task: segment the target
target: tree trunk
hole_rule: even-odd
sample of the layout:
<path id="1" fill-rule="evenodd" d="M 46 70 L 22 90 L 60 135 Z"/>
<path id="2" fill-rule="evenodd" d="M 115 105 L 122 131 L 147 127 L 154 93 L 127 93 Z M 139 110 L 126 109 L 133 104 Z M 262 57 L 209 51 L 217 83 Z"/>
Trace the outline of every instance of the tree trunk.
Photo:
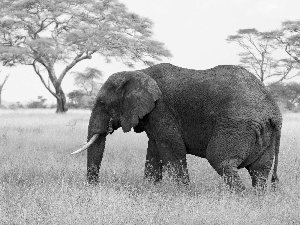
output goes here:
<path id="1" fill-rule="evenodd" d="M 0 88 L 0 106 L 1 108 L 2 101 L 1 100 L 2 88 Z"/>
<path id="2" fill-rule="evenodd" d="M 60 85 L 57 85 L 55 89 L 56 91 L 56 96 L 55 96 L 57 100 L 57 108 L 56 113 L 64 113 L 68 111 L 68 110 L 66 106 L 66 98 L 64 93 Z"/>
<path id="3" fill-rule="evenodd" d="M 5 77 L 3 82 L 2 83 L 1 85 L 0 83 L 0 108 L 2 103 L 2 98 L 1 97 L 3 96 L 1 96 L 3 89 L 4 91 L 4 86 L 7 80 L 10 75 L 9 74 L 5 76 L 7 77 Z"/>

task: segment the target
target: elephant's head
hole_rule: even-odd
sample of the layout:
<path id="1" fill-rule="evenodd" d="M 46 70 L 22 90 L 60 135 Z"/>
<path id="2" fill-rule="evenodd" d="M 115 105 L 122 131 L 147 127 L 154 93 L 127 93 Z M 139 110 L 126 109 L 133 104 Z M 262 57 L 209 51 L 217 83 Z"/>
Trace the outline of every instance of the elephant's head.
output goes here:
<path id="1" fill-rule="evenodd" d="M 139 120 L 152 111 L 155 106 L 155 102 L 161 97 L 161 92 L 155 80 L 143 72 L 137 71 L 130 72 L 122 72 L 111 75 L 101 88 L 97 96 L 90 118 L 88 130 L 88 142 L 80 149 L 71 154 L 75 154 L 87 149 L 87 156 L 88 182 L 97 181 L 99 170 L 103 155 L 105 144 L 106 135 L 121 127 L 124 132 L 129 132 L 131 128 L 137 126 L 139 122 Z"/>

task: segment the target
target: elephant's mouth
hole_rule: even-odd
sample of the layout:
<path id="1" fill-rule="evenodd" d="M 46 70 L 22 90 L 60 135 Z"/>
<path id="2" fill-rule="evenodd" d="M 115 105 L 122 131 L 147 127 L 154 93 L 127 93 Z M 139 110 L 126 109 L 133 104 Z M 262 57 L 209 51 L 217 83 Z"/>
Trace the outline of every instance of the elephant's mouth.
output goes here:
<path id="1" fill-rule="evenodd" d="M 90 140 L 88 141 L 90 142 L 85 143 L 81 148 L 71 153 L 72 154 L 76 154 L 81 152 L 84 151 L 96 141 L 100 134 L 94 134 Z"/>
<path id="2" fill-rule="evenodd" d="M 108 124 L 107 134 L 112 134 L 114 132 L 113 125 L 113 120 L 111 117 Z"/>
<path id="3" fill-rule="evenodd" d="M 88 149 L 98 138 L 100 136 L 101 132 L 100 133 L 97 129 L 97 131 L 91 133 L 95 133 L 93 135 L 88 142 L 84 143 L 84 145 L 79 149 L 71 153 L 72 154 L 77 154 Z M 107 133 L 103 135 L 113 134 L 112 133 L 114 132 L 113 123 L 113 118 L 109 118 L 111 119 L 109 120 L 106 132 Z"/>

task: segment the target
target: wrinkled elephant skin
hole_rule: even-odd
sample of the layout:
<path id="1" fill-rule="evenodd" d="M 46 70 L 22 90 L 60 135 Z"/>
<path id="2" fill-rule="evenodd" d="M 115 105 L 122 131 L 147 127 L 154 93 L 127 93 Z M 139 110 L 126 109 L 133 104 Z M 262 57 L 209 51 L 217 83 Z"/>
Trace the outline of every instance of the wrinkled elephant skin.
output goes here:
<path id="1" fill-rule="evenodd" d="M 275 161 L 271 182 L 278 183 L 277 168 L 282 118 L 278 107 L 262 83 L 252 74 L 240 66 L 219 66 L 206 70 L 193 70 L 177 67 L 170 64 L 159 64 L 142 70 L 127 72 L 121 72 L 111 75 L 101 88 L 98 94 L 89 123 L 88 134 L 88 141 L 95 133 L 100 134 L 102 139 L 88 147 L 87 160 L 88 178 L 90 182 L 97 181 L 105 143 L 105 136 L 111 131 L 121 127 L 125 133 L 133 128 L 136 133 L 145 131 L 149 139 L 145 167 L 145 177 L 156 182 L 162 179 L 162 173 L 165 169 L 176 180 L 185 184 L 189 183 L 186 155 L 190 154 L 207 159 L 211 165 L 230 187 L 238 189 L 245 189 L 238 174 L 238 169 L 246 168 L 251 176 L 253 186 L 264 186 L 273 163 Z"/>

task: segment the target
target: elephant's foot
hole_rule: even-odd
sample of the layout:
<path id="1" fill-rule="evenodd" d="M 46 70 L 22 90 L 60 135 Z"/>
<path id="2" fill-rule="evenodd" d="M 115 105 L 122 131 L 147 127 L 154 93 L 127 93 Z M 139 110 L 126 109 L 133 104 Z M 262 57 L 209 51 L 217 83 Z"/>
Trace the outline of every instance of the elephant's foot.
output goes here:
<path id="1" fill-rule="evenodd" d="M 184 175 L 179 177 L 177 175 L 176 180 L 176 181 L 178 184 L 188 186 L 190 183 L 189 175 L 187 174 Z"/>
<path id="2" fill-rule="evenodd" d="M 155 184 L 156 184 L 162 180 L 162 177 L 163 173 L 168 175 L 172 180 L 181 185 L 189 185 L 190 183 L 189 175 L 188 172 L 187 168 L 184 168 L 181 166 L 168 165 L 163 167 L 155 168 L 151 165 L 150 164 L 146 164 L 145 173 L 145 177 L 144 175 L 145 180 L 152 182 Z"/>
<path id="3" fill-rule="evenodd" d="M 152 161 L 152 164 L 151 161 L 146 161 L 145 168 L 145 174 L 144 176 L 145 180 L 152 182 L 157 183 L 162 180 L 162 167 L 161 163 L 156 163 L 154 166 Z"/>
<path id="4" fill-rule="evenodd" d="M 145 172 L 145 174 L 144 179 L 149 182 L 154 182 L 152 183 L 156 184 L 162 180 L 162 175 L 156 173 L 152 174 L 149 174 L 149 172 Z"/>
<path id="5" fill-rule="evenodd" d="M 229 187 L 232 190 L 238 193 L 242 192 L 242 191 L 246 190 L 246 188 L 241 179 L 238 173 L 238 170 L 236 164 L 236 160 L 226 160 L 216 166 L 214 163 L 214 168 L 218 173 L 218 174 L 222 176 L 224 181 Z"/>
<path id="6" fill-rule="evenodd" d="M 87 180 L 88 184 L 95 185 L 99 183 L 99 179 L 98 176 L 95 176 L 87 175 Z"/>
<path id="7" fill-rule="evenodd" d="M 262 169 L 262 168 L 254 170 L 250 165 L 250 169 L 249 166 L 247 169 L 251 177 L 252 181 L 252 185 L 255 189 L 264 191 L 267 187 L 267 183 L 268 177 L 270 170 L 271 169 L 267 168 Z M 277 177 L 273 175 L 271 179 L 272 189 L 276 190 L 277 189 L 278 181 L 279 181 Z"/>
<path id="8" fill-rule="evenodd" d="M 190 184 L 190 180 L 187 167 L 186 168 L 186 164 L 178 163 L 174 164 L 176 163 L 170 164 L 172 163 L 168 163 L 165 167 L 164 165 L 164 170 L 172 180 L 174 180 L 177 184 L 182 185 L 188 185 Z"/>
<path id="9" fill-rule="evenodd" d="M 271 187 L 273 191 L 276 191 L 278 188 L 279 180 L 276 174 L 275 176 L 273 173 L 271 180 Z"/>
<path id="10" fill-rule="evenodd" d="M 242 182 L 239 176 L 240 175 L 234 175 L 230 174 L 232 175 L 223 175 L 223 179 L 225 183 L 229 187 L 231 191 L 233 191 L 237 193 L 240 193 L 246 190 L 246 188 L 244 184 Z"/>

